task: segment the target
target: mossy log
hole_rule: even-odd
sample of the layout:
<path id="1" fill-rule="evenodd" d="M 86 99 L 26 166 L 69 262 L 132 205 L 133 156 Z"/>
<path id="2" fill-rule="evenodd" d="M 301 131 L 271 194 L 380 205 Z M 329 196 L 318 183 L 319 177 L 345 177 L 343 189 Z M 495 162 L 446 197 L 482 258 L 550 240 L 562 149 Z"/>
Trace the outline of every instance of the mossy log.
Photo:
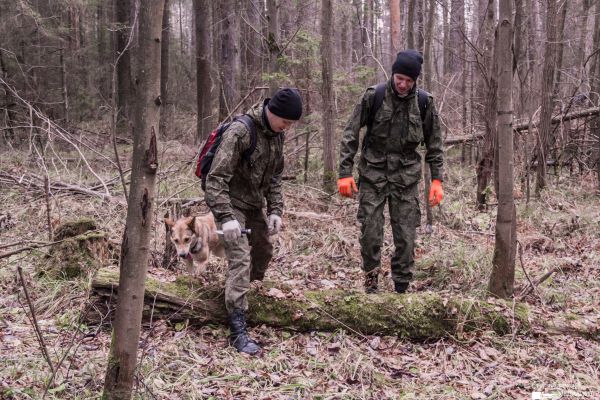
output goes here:
<path id="1" fill-rule="evenodd" d="M 515 307 L 502 301 L 487 302 L 479 300 L 462 298 L 449 298 L 432 293 L 420 293 L 400 295 L 389 293 L 370 295 L 355 291 L 329 290 L 300 292 L 296 290 L 275 289 L 265 284 L 260 288 L 251 290 L 249 294 L 250 309 L 248 315 L 249 323 L 253 325 L 265 325 L 298 331 L 331 331 L 343 329 L 365 335 L 390 335 L 417 340 L 435 339 L 472 330 L 491 331 L 501 334 L 529 329 L 527 308 L 520 304 Z M 191 325 L 202 325 L 210 323 L 226 323 L 226 317 L 222 288 L 201 286 L 198 281 L 188 277 L 179 277 L 175 282 L 167 283 L 148 278 L 146 284 L 144 318 L 166 319 L 172 322 L 188 320 Z M 97 323 L 110 321 L 118 292 L 118 270 L 105 268 L 99 271 L 92 283 L 93 312 L 87 314 L 88 322 Z"/>

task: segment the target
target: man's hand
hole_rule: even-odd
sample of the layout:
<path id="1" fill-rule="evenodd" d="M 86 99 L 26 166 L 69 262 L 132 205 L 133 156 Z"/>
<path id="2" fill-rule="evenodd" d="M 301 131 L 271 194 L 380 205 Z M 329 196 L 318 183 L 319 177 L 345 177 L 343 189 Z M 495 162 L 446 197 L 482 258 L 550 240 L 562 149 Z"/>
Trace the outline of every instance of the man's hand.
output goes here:
<path id="1" fill-rule="evenodd" d="M 268 231 L 269 235 L 274 235 L 278 233 L 280 231 L 282 223 L 282 220 L 280 216 L 275 214 L 270 214 L 268 217 Z"/>
<path id="2" fill-rule="evenodd" d="M 440 204 L 443 198 L 443 192 L 442 183 L 441 181 L 437 179 L 433 179 L 431 183 L 429 194 L 429 203 L 431 207 L 435 207 L 436 205 Z"/>
<path id="3" fill-rule="evenodd" d="M 339 192 L 341 196 L 346 197 L 352 198 L 354 193 L 358 193 L 358 189 L 354 179 L 351 175 L 350 177 L 342 178 L 338 179 L 337 183 Z"/>
<path id="4" fill-rule="evenodd" d="M 238 240 L 242 235 L 241 231 L 241 227 L 238 221 L 234 219 L 226 222 L 222 225 L 223 236 L 225 241 L 230 242 Z"/>

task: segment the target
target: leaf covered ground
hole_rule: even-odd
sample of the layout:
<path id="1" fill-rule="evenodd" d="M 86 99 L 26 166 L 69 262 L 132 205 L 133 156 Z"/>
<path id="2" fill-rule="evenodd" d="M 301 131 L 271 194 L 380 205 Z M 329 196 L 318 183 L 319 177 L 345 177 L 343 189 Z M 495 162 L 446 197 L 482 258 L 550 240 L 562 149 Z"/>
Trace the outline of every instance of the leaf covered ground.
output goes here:
<path id="1" fill-rule="evenodd" d="M 257 325 L 250 332 L 265 348 L 260 358 L 241 355 L 227 345 L 226 326 L 193 327 L 156 320 L 145 323 L 140 342 L 136 389 L 136 399 L 530 399 L 533 391 L 567 399 L 600 399 L 600 349 L 598 332 L 600 293 L 600 209 L 592 175 L 570 177 L 565 173 L 552 179 L 547 191 L 527 204 L 521 190 L 516 190 L 517 201 L 519 253 L 517 262 L 516 295 L 523 293 L 530 283 L 554 268 L 555 272 L 522 300 L 530 306 L 533 328 L 529 333 L 500 336 L 488 331 L 467 332 L 432 342 L 411 342 L 394 337 L 366 336 L 352 329 L 304 334 Z M 92 399 L 101 394 L 110 342 L 110 329 L 83 324 L 92 273 L 70 281 L 39 275 L 51 248 L 43 247 L 0 258 L 0 398 Z M 293 180 L 285 182 L 286 208 L 283 233 L 276 237 L 276 254 L 265 279 L 303 290 L 338 288 L 360 290 L 362 285 L 355 200 L 344 200 Z M 409 291 L 484 298 L 494 245 L 495 205 L 483 212 L 475 211 L 475 169 L 449 157 L 443 208 L 434 211 L 434 226 L 431 235 L 419 227 L 416 280 Z M 48 240 L 46 202 L 43 193 L 42 167 L 26 149 L 5 151 L 0 158 L 0 246 L 3 253 Z M 202 197 L 192 170 L 193 151 L 174 142 L 162 143 L 155 230 L 148 273 L 161 280 L 171 281 L 184 270 L 167 270 L 160 267 L 164 244 L 162 217 L 174 200 Z M 92 218 L 107 235 L 112 248 L 118 249 L 126 215 L 124 204 L 55 187 L 53 191 L 50 220 L 53 227 L 84 217 Z M 51 179 L 90 189 L 99 183 L 76 154 L 49 153 L 45 166 Z M 113 164 L 106 158 L 91 154 L 93 170 L 104 179 L 111 193 L 118 196 L 121 192 Z M 21 267 L 41 333 L 56 373 L 53 377 L 35 332 L 25 294 L 16 268 Z M 389 273 L 389 258 L 394 248 L 390 228 L 385 226 L 383 291 L 393 289 Z M 213 259 L 206 277 L 211 283 L 224 281 L 225 262 Z M 108 263 L 117 267 L 116 251 Z M 204 210 L 201 201 L 193 211 Z"/>

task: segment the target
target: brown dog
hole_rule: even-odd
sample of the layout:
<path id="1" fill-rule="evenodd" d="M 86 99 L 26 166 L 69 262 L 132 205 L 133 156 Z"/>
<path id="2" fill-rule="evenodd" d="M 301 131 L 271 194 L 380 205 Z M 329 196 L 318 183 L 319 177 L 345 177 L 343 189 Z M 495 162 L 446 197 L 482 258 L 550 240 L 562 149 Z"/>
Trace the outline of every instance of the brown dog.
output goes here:
<path id="1" fill-rule="evenodd" d="M 176 249 L 177 254 L 186 261 L 187 271 L 195 275 L 205 273 L 208 258 L 211 253 L 219 257 L 224 257 L 225 255 L 223 246 L 216 232 L 216 227 L 213 215 L 210 213 L 199 216 L 184 217 L 174 221 L 168 218 L 164 218 L 164 222 L 170 227 L 170 239 Z"/>

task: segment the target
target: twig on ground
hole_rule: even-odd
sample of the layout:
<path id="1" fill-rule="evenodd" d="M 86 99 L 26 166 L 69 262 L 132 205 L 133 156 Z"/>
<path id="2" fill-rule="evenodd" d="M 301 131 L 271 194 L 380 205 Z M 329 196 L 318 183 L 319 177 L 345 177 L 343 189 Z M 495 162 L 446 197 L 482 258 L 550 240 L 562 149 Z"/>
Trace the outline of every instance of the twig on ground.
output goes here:
<path id="1" fill-rule="evenodd" d="M 34 307 L 29 296 L 22 272 L 22 269 L 19 265 L 17 268 L 18 273 L 24 292 L 28 305 L 30 310 L 32 323 L 39 343 L 44 357 L 48 364 L 53 375 L 55 371 L 45 344 L 43 336 L 38 324 L 36 316 Z"/>

